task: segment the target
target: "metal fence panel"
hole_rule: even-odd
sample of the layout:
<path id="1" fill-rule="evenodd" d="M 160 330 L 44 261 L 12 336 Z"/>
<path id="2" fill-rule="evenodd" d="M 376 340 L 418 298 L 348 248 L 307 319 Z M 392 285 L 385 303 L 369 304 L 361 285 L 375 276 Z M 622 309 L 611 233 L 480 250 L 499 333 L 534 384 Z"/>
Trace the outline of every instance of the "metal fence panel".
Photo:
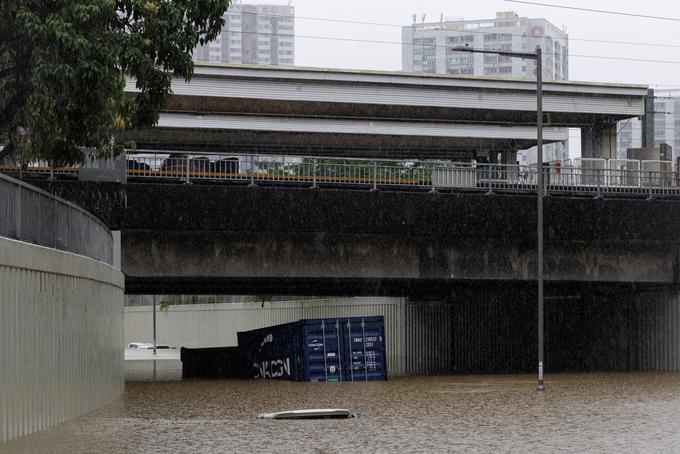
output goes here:
<path id="1" fill-rule="evenodd" d="M 97 260 L 112 264 L 113 248 L 113 239 L 110 231 L 100 220 L 73 204 L 23 182 L 0 174 L 0 235 L 44 246 L 84 255 Z"/>

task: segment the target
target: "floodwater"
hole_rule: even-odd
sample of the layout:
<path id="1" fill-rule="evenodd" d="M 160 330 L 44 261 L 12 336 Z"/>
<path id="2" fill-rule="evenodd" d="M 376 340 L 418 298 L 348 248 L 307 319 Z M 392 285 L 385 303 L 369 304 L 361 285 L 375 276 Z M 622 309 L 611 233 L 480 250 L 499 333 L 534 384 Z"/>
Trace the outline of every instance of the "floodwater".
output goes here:
<path id="1" fill-rule="evenodd" d="M 35 452 L 66 453 L 91 452 L 212 452 L 315 453 L 424 452 L 680 452 L 680 373 L 581 374 L 548 376 L 546 393 L 537 393 L 533 376 L 469 376 L 398 378 L 383 382 L 357 383 L 301 383 L 277 381 L 181 381 L 128 383 L 121 398 L 103 409 L 45 431 L 0 445 L 0 452 Z M 316 407 L 352 408 L 358 412 L 358 418 L 349 420 L 311 420 L 301 421 L 261 420 L 254 418 L 259 413 L 286 409 Z"/>

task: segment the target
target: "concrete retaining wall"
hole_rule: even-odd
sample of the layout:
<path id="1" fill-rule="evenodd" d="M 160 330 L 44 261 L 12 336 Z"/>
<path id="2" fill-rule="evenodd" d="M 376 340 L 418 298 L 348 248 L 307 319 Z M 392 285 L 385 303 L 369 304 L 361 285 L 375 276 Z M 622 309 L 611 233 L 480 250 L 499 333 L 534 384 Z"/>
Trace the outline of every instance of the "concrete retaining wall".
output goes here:
<path id="1" fill-rule="evenodd" d="M 124 386 L 123 342 L 123 276 L 120 271 L 102 262 L 70 253 L 0 237 L 0 442 L 41 430 L 99 408 L 121 394 Z"/>

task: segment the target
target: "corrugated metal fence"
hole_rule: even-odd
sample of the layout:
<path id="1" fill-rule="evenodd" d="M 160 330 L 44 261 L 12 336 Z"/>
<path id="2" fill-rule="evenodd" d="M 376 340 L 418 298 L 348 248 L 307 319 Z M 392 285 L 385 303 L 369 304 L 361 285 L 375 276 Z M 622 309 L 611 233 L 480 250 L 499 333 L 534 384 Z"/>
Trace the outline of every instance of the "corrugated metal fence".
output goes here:
<path id="1" fill-rule="evenodd" d="M 354 317 L 383 315 L 385 319 L 386 348 L 388 371 L 389 375 L 402 375 L 406 372 L 405 365 L 404 298 L 334 298 L 330 299 L 264 303 L 238 303 L 183 305 L 169 306 L 166 311 L 159 311 L 157 315 L 157 342 L 189 347 L 237 346 L 237 332 L 305 319 L 356 316 Z M 125 307 L 125 336 L 126 344 L 132 342 L 150 342 L 152 338 L 152 308 L 148 306 Z"/>
<path id="2" fill-rule="evenodd" d="M 577 287 L 563 296 L 552 296 L 545 300 L 545 366 L 547 372 L 666 371 L 680 371 L 680 296 L 674 292 L 635 293 L 625 289 L 616 292 L 604 291 L 589 287 Z M 536 289 L 520 285 L 509 285 L 504 289 L 470 289 L 458 292 L 450 301 L 428 302 L 410 302 L 405 305 L 406 372 L 410 374 L 456 374 L 535 373 L 537 359 L 536 308 Z"/>
<path id="3" fill-rule="evenodd" d="M 120 395 L 124 385 L 123 350 L 123 274 L 107 264 L 81 256 L 0 237 L 0 442 L 41 430 L 96 409 Z"/>
<path id="4" fill-rule="evenodd" d="M 192 347 L 236 345 L 236 332 L 308 318 L 385 315 L 389 375 L 403 375 L 517 373 L 534 373 L 536 366 L 537 347 L 536 334 L 536 295 L 533 286 L 507 284 L 503 287 L 460 290 L 448 301 L 406 301 L 396 298 L 348 298 L 291 302 L 223 304 L 174 306 L 158 316 L 159 341 Z M 680 296 L 670 293 L 630 294 L 624 290 L 619 293 L 600 292 L 596 289 L 586 287 L 575 289 L 566 296 L 547 298 L 545 302 L 546 332 L 546 372 L 633 371 L 680 371 Z M 152 321 L 150 307 L 128 307 L 126 311 L 126 342 L 150 341 Z"/>
<path id="5" fill-rule="evenodd" d="M 113 241 L 111 233 L 101 221 L 76 205 L 15 179 L 0 174 L 0 236 L 11 238 L 82 255 L 110 264 L 113 262 Z"/>

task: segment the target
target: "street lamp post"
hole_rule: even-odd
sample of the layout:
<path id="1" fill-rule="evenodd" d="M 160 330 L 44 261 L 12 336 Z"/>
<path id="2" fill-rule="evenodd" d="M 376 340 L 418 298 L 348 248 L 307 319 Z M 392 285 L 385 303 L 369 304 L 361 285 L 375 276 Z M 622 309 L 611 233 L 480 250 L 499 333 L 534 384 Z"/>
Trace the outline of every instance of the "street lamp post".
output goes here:
<path id="1" fill-rule="evenodd" d="M 527 59 L 536 61 L 537 97 L 537 256 L 538 309 L 537 307 L 538 324 L 538 376 L 537 391 L 545 391 L 543 367 L 544 359 L 544 308 L 543 285 L 543 202 L 544 184 L 542 143 L 543 139 L 542 84 L 542 52 L 540 46 L 536 47 L 535 53 L 530 53 L 496 50 L 476 49 L 465 46 L 456 46 L 451 50 L 461 52 L 492 54 Z"/>

